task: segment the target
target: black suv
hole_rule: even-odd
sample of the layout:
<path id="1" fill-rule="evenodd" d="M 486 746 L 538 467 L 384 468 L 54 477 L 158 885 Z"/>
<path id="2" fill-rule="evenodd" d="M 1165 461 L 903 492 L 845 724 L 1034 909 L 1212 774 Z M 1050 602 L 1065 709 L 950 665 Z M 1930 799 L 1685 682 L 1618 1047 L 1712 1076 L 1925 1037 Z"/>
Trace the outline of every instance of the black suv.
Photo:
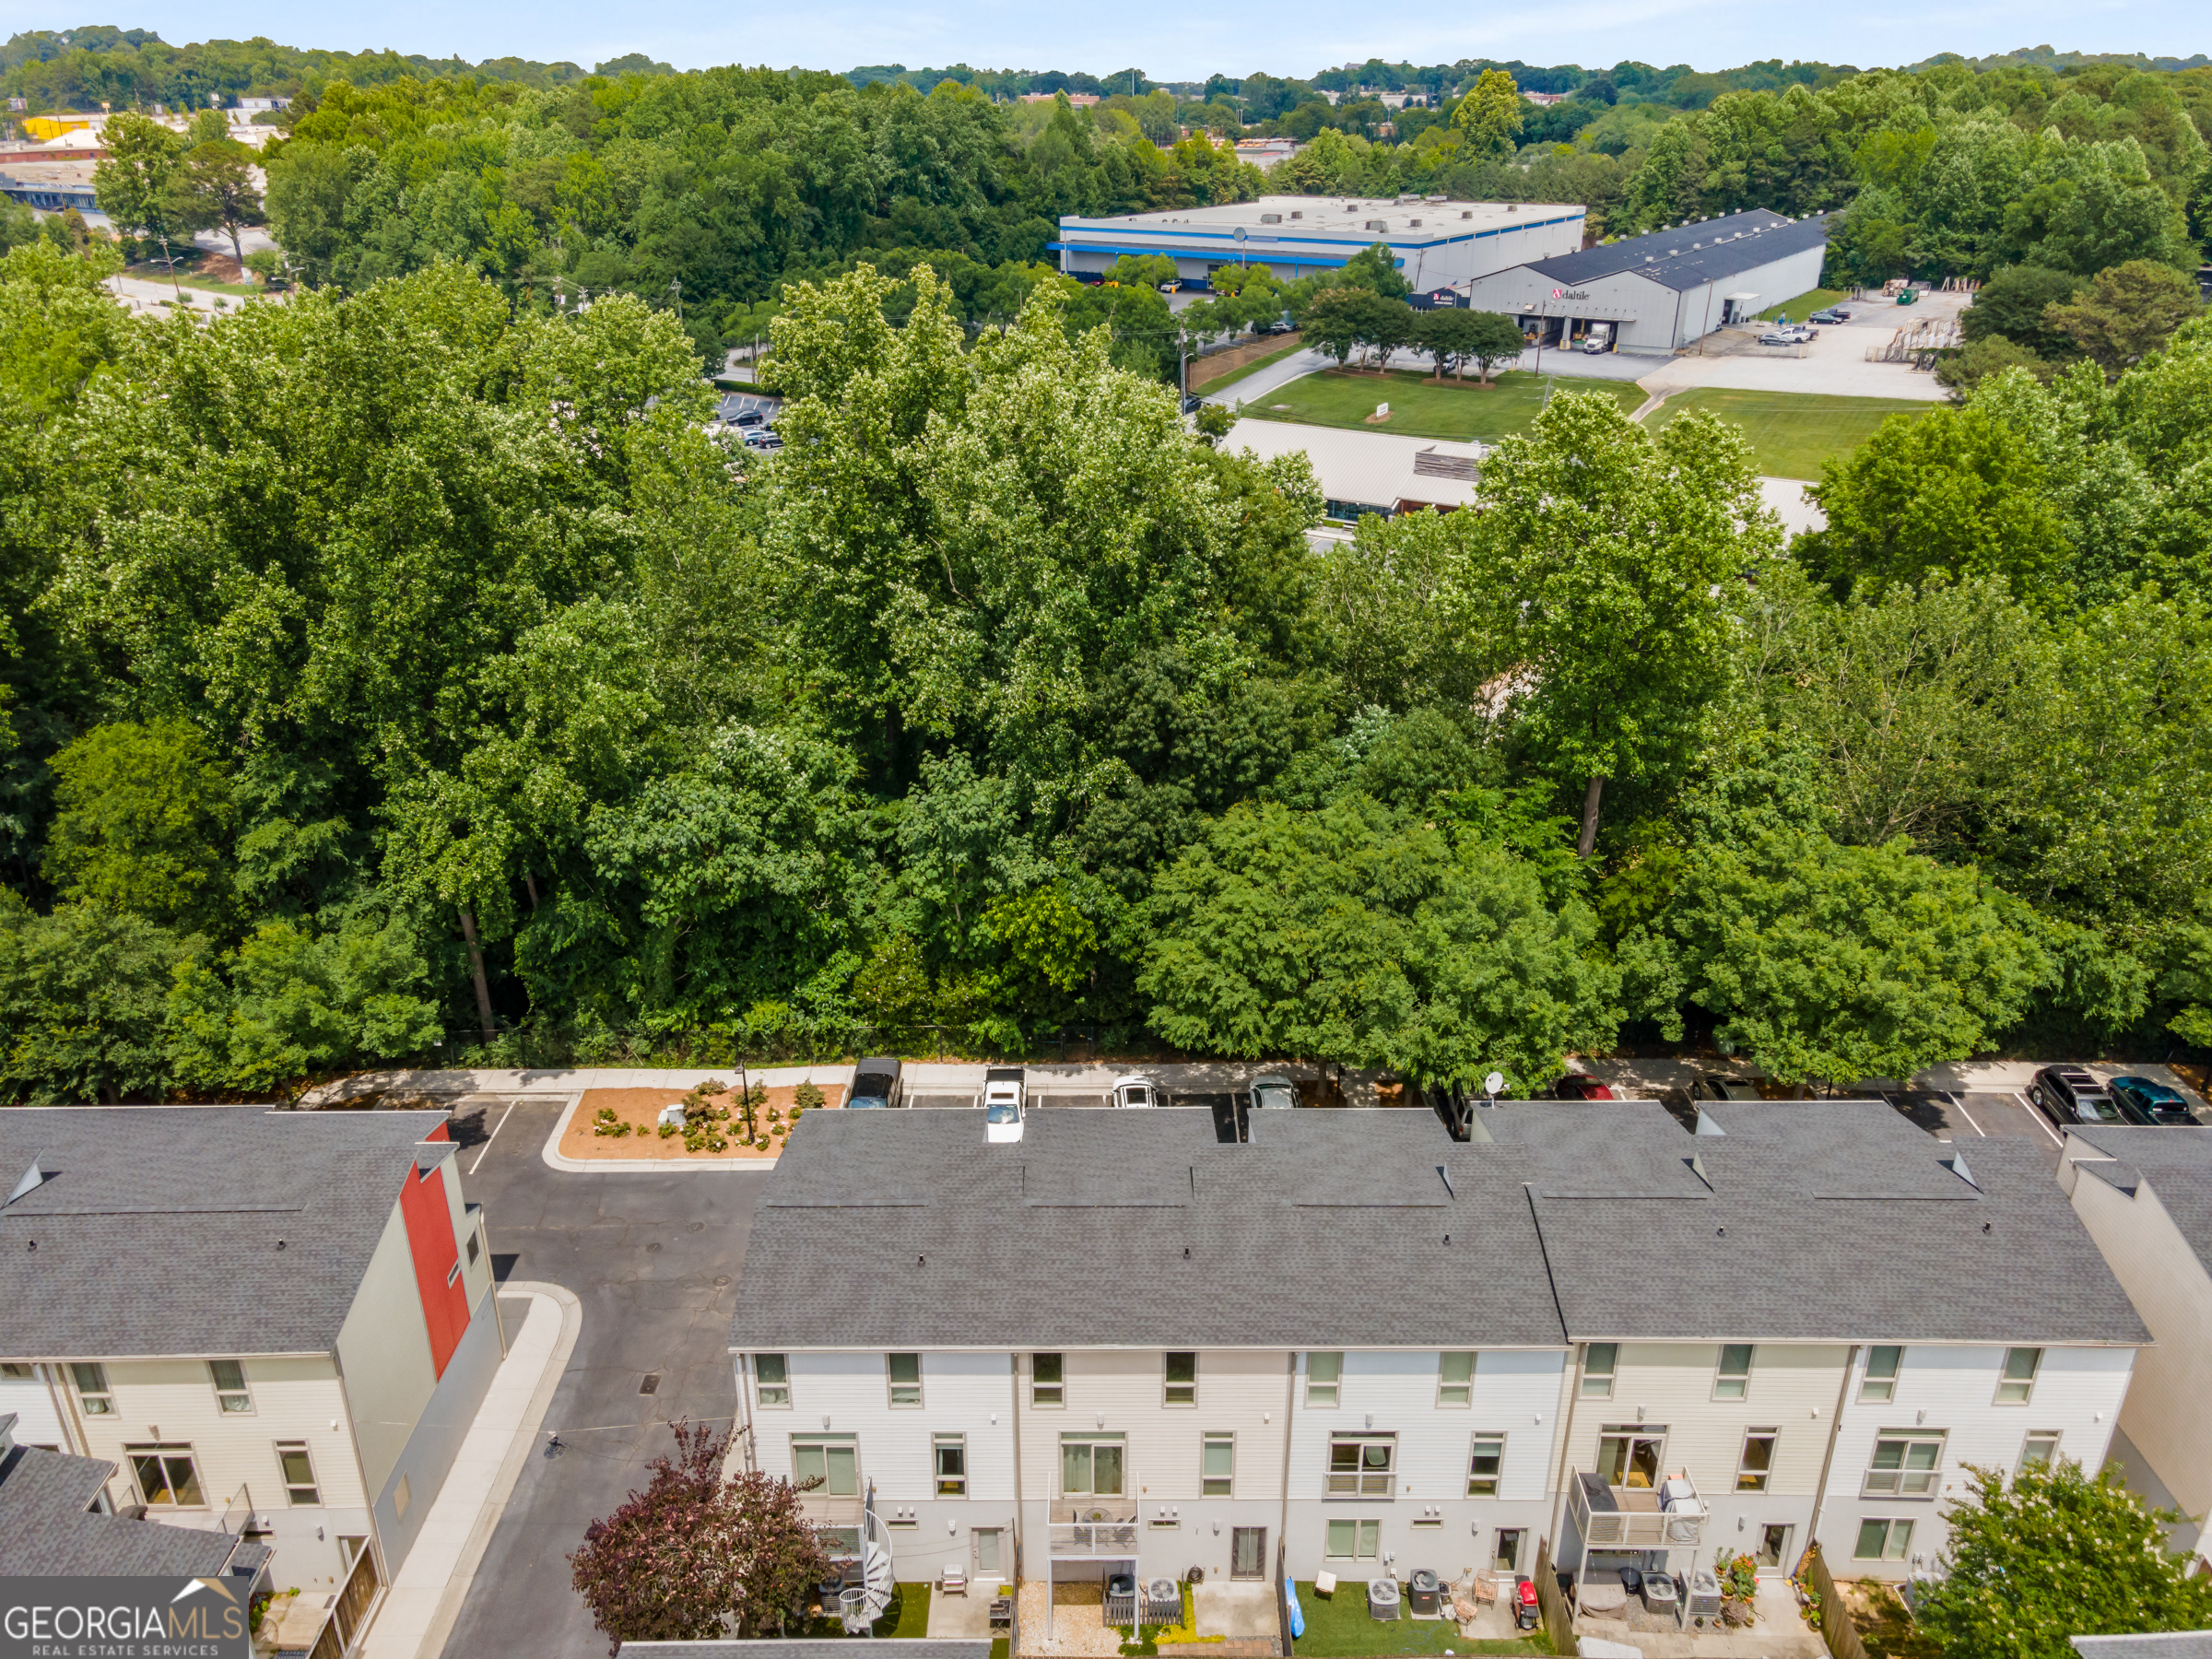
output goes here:
<path id="1" fill-rule="evenodd" d="M 2076 1126 L 2130 1124 L 2147 1121 L 2114 1097 L 2103 1083 L 2083 1069 L 2053 1066 L 2038 1070 L 2028 1090 L 2030 1099 L 2061 1130 Z"/>

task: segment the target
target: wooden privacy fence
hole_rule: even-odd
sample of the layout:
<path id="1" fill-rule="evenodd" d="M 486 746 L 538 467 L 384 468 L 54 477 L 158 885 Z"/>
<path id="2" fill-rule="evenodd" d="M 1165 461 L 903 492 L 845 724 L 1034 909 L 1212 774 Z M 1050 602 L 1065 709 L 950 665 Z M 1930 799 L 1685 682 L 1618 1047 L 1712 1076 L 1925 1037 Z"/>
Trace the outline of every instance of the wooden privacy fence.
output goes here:
<path id="1" fill-rule="evenodd" d="M 1571 1655 L 1578 1651 L 1572 1618 L 1558 1583 L 1558 1576 L 1553 1568 L 1547 1538 L 1539 1537 L 1535 1577 L 1544 1623 L 1554 1654 Z"/>
<path id="2" fill-rule="evenodd" d="M 1806 1587 L 1819 1596 L 1822 1636 L 1833 1659 L 1869 1659 L 1818 1545 L 1809 1546 L 1800 1567 L 1800 1575 Z"/>

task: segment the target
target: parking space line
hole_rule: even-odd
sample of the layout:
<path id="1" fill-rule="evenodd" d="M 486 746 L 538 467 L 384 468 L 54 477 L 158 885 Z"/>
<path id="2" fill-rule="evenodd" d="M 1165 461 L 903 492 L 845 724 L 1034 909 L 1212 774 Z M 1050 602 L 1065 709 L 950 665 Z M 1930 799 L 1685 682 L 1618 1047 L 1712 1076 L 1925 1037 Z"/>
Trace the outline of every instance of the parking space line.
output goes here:
<path id="1" fill-rule="evenodd" d="M 1974 1128 L 1977 1135 L 1986 1138 L 1987 1135 L 1965 1106 L 1963 1091 L 1955 1098 L 1961 1115 L 1965 1117 L 1970 1125 Z"/>
<path id="2" fill-rule="evenodd" d="M 520 1100 L 511 1099 L 509 1105 L 480 1151 L 479 1156 L 468 1172 L 472 1178 L 488 1156 L 490 1145 Z"/>
<path id="3" fill-rule="evenodd" d="M 2030 1101 L 2018 1091 L 2012 1091 L 2016 1100 L 2020 1101 L 2024 1110 L 2039 1127 L 2059 1147 L 2063 1148 L 2065 1139 L 2046 1120 L 2041 1111 Z"/>

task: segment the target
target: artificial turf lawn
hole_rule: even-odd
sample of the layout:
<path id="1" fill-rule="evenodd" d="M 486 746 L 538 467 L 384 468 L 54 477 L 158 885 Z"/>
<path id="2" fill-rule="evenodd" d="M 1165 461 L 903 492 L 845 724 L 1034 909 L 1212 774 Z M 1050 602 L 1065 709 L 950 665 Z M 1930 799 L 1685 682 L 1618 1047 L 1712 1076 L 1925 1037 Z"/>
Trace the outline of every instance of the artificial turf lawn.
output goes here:
<path id="1" fill-rule="evenodd" d="M 1526 432 L 1543 406 L 1547 383 L 1560 392 L 1594 392 L 1615 398 L 1625 414 L 1642 405 L 1647 394 L 1633 382 L 1584 378 L 1543 376 L 1522 371 L 1503 371 L 1489 389 L 1481 389 L 1472 375 L 1465 382 L 1430 382 L 1423 372 L 1393 371 L 1386 375 L 1328 369 L 1296 380 L 1243 406 L 1239 413 L 1250 417 L 1417 437 L 1487 441 Z M 1382 401 L 1392 405 L 1391 419 L 1371 425 L 1366 419 Z"/>
<path id="2" fill-rule="evenodd" d="M 1394 1623 L 1376 1622 L 1368 1615 L 1365 1581 L 1341 1578 L 1333 1597 L 1319 1597 L 1310 1582 L 1298 1582 L 1297 1594 L 1305 1619 L 1305 1634 L 1293 1640 L 1297 1659 L 1348 1659 L 1363 1655 L 1441 1655 L 1448 1650 L 1454 1654 L 1540 1655 L 1551 1651 L 1541 1631 L 1529 1633 L 1531 1639 L 1515 1641 L 1474 1641 L 1459 1636 L 1455 1624 L 1448 1620 L 1416 1620 L 1404 1617 Z"/>
<path id="3" fill-rule="evenodd" d="M 1757 469 L 1762 476 L 1811 481 L 1819 479 L 1822 461 L 1846 456 L 1871 437 L 1885 420 L 1899 414 L 1916 419 L 1938 405 L 1923 401 L 1726 389 L 1705 387 L 1676 394 L 1648 418 L 1646 423 L 1659 429 L 1682 413 L 1705 410 L 1740 428 L 1754 449 Z"/>

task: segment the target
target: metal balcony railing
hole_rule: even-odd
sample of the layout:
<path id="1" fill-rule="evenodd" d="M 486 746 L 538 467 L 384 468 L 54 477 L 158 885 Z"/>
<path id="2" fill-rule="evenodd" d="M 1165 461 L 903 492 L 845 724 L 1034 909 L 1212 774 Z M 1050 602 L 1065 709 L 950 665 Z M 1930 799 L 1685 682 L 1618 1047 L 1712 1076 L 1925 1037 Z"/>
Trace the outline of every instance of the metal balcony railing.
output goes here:
<path id="1" fill-rule="evenodd" d="M 1700 1541 L 1705 1516 L 1703 1502 L 1685 1477 L 1674 1477 L 1665 1486 L 1680 1488 L 1673 1508 L 1664 1507 L 1661 1488 L 1610 1487 L 1596 1474 L 1576 1473 L 1571 1486 L 1570 1503 L 1577 1528 L 1586 1548 L 1664 1549 L 1696 1547 Z"/>
<path id="2" fill-rule="evenodd" d="M 1137 1554 L 1140 1519 L 1137 1504 L 1124 1496 L 1062 1498 L 1049 1505 L 1048 1524 L 1050 1554 L 1058 1559 L 1128 1559 Z"/>

